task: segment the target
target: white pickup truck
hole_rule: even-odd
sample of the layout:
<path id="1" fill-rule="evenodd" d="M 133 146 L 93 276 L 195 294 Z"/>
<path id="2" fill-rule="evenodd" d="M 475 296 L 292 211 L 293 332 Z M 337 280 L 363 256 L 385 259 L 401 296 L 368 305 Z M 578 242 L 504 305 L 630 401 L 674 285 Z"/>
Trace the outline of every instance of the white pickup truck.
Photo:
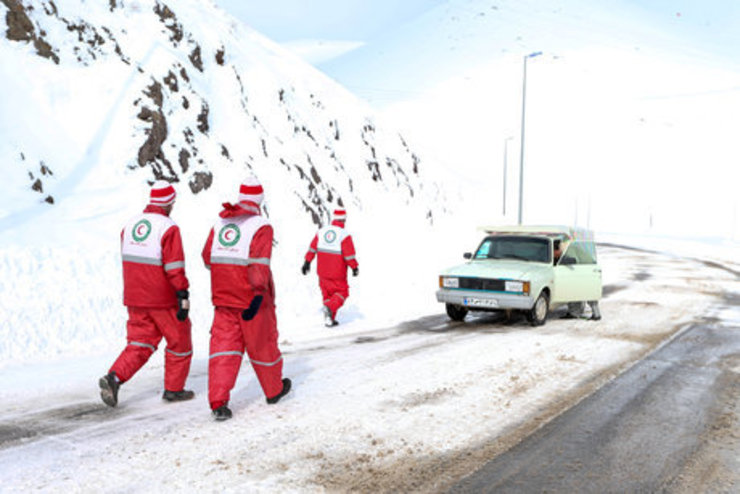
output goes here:
<path id="1" fill-rule="evenodd" d="M 439 289 L 436 293 L 437 300 L 445 304 L 447 313 L 451 319 L 462 322 L 469 311 L 486 311 L 517 310 L 524 311 L 532 326 L 545 324 L 549 310 L 557 305 L 599 301 L 602 295 L 601 269 L 597 262 L 596 250 L 592 232 L 584 229 L 560 226 L 513 226 L 509 227 L 483 227 L 486 235 L 474 253 L 465 253 L 466 262 L 446 270 L 439 276 Z"/>

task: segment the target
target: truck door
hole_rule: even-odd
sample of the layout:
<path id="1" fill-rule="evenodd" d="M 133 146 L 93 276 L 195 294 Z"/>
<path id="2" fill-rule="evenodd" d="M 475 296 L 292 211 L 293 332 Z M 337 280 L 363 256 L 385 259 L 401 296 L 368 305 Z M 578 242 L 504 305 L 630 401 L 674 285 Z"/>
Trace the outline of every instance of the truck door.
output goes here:
<path id="1" fill-rule="evenodd" d="M 601 267 L 596 263 L 595 252 L 592 244 L 587 246 L 585 242 L 573 242 L 567 249 L 554 268 L 553 302 L 559 303 L 580 301 L 599 300 L 602 295 Z"/>

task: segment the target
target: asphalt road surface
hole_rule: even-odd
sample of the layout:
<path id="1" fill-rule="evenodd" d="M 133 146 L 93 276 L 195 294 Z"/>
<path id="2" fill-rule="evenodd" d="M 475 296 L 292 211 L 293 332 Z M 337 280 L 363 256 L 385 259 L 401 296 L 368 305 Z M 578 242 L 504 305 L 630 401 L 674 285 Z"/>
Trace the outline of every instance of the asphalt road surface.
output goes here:
<path id="1" fill-rule="evenodd" d="M 740 327 L 707 325 L 689 327 L 622 375 L 551 422 L 506 453 L 497 457 L 452 488 L 451 492 L 461 493 L 504 492 L 740 492 L 740 425 L 737 412 L 740 408 Z"/>

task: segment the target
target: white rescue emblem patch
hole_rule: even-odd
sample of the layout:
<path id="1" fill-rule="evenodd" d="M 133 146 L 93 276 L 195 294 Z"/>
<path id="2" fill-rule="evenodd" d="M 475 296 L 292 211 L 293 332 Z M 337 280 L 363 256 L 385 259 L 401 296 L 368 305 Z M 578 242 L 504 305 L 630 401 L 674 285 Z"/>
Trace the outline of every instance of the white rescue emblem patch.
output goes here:
<path id="1" fill-rule="evenodd" d="M 230 247 L 235 245 L 239 241 L 241 234 L 239 227 L 235 224 L 231 223 L 223 227 L 219 233 L 218 237 L 219 243 L 226 247 Z"/>
<path id="2" fill-rule="evenodd" d="M 324 235 L 324 240 L 328 243 L 332 243 L 336 240 L 337 236 L 335 231 L 331 230 L 328 230 Z"/>
<path id="3" fill-rule="evenodd" d="M 147 219 L 142 219 L 133 226 L 132 231 L 132 235 L 133 239 L 137 242 L 143 242 L 150 234 L 152 230 L 151 224 Z"/>

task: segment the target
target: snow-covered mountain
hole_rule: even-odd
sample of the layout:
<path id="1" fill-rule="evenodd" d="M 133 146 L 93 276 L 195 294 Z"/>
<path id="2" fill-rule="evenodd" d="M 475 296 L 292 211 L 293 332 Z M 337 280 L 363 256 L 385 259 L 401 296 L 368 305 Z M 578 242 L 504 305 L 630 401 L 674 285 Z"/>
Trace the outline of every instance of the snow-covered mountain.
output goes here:
<path id="1" fill-rule="evenodd" d="M 602 57 L 624 49 L 681 61 L 702 59 L 710 65 L 718 59 L 728 65 L 735 65 L 740 49 L 740 35 L 734 27 L 740 18 L 740 6 L 725 0 L 713 0 L 702 3 L 628 0 L 555 0 L 545 3 L 534 0 L 448 0 L 439 5 L 430 2 L 428 9 L 411 19 L 391 25 L 389 29 L 366 40 L 363 46 L 342 56 L 319 65 L 326 72 L 357 93 L 380 106 L 413 98 L 414 94 L 428 90 L 445 81 L 463 75 L 470 76 L 471 69 L 488 65 L 511 54 L 517 58 L 534 51 L 543 51 L 546 56 L 570 57 L 575 52 L 589 48 L 601 50 Z M 613 70 L 622 69 L 619 60 L 612 60 Z M 632 73 L 626 72 L 623 77 L 631 79 Z"/>
<path id="2" fill-rule="evenodd" d="M 389 269 L 398 245 L 374 245 L 433 223 L 446 208 L 443 193 L 420 157 L 396 130 L 377 119 L 371 108 L 312 67 L 219 9 L 211 0 L 137 0 L 98 2 L 79 0 L 1 0 L 0 17 L 4 22 L 0 44 L 0 162 L 4 163 L 0 213 L 0 328 L 12 337 L 0 342 L 0 356 L 18 358 L 40 351 L 86 350 L 89 336 L 108 349 L 121 346 L 111 334 L 111 320 L 119 335 L 123 330 L 117 236 L 125 220 L 145 206 L 149 182 L 160 178 L 174 183 L 179 195 L 173 216 L 183 231 L 188 269 L 198 310 L 192 316 L 204 330 L 209 324 L 208 281 L 199 259 L 200 249 L 222 202 L 236 200 L 239 183 L 250 173 L 258 175 L 266 191 L 266 211 L 276 229 L 275 270 L 279 294 L 287 302 L 281 316 L 288 325 L 321 306 L 314 277 L 294 281 L 306 249 L 318 225 L 325 224 L 335 206 L 346 207 L 364 274 Z M 386 290 L 368 281 L 366 290 Z M 80 305 L 87 307 L 81 320 Z"/>
<path id="3" fill-rule="evenodd" d="M 539 52 L 543 54 L 529 60 L 527 72 L 524 221 L 536 223 L 578 223 L 596 230 L 737 238 L 740 213 L 733 184 L 740 180 L 737 164 L 739 156 L 734 136 L 740 131 L 740 32 L 736 28 L 740 13 L 738 2 L 715 0 L 705 2 L 617 0 L 449 0 L 366 41 L 362 47 L 318 66 L 358 95 L 367 98 L 431 154 L 469 179 L 468 194 L 487 205 L 493 190 L 498 200 L 504 190 L 502 166 L 508 153 L 507 221 L 516 220 L 522 108 L 523 56 Z M 479 221 L 491 221 L 491 211 L 478 208 L 482 213 Z M 502 216 L 501 200 L 495 214 Z"/>
<path id="4" fill-rule="evenodd" d="M 249 29 L 235 22 L 209 2 L 74 2 L 3 0 L 7 27 L 3 47 L 5 95 L 13 98 L 3 107 L 3 162 L 10 168 L 8 176 L 14 207 L 40 198 L 52 204 L 75 192 L 75 186 L 95 167 L 104 162 L 109 176 L 161 179 L 184 184 L 195 195 L 221 183 L 230 184 L 249 169 L 261 175 L 268 170 L 280 186 L 295 193 L 287 205 L 295 209 L 297 204 L 318 225 L 335 204 L 362 209 L 363 191 L 382 190 L 409 202 L 421 191 L 420 160 L 395 131 L 379 128 L 371 113 L 344 90 Z M 39 193 L 24 201 L 21 184 Z M 147 173 L 129 173 L 144 167 Z"/>

